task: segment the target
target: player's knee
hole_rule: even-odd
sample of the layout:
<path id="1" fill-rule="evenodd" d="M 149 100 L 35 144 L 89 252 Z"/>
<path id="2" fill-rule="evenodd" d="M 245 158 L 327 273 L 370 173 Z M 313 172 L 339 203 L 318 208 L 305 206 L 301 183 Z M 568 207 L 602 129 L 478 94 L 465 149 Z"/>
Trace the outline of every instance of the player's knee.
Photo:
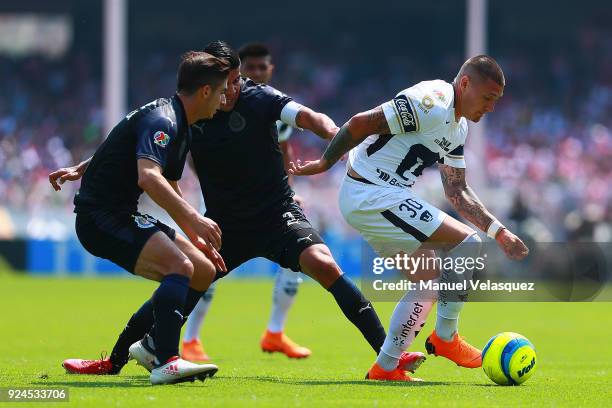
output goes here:
<path id="1" fill-rule="evenodd" d="M 315 279 L 326 288 L 330 286 L 342 273 L 339 267 L 334 260 L 329 251 L 326 247 L 320 248 L 310 247 L 302 253 L 300 260 L 300 264 L 304 272 Z"/>
<path id="2" fill-rule="evenodd" d="M 476 232 L 473 232 L 465 238 L 461 243 L 451 250 L 451 253 L 456 250 L 473 252 L 474 253 L 479 253 L 482 246 L 482 240 Z"/>
<path id="3" fill-rule="evenodd" d="M 211 283 L 215 275 L 216 271 L 215 265 L 207 258 L 203 256 L 192 260 L 194 271 L 193 269 L 193 274 L 194 278 L 202 279 L 207 281 L 209 285 Z"/>
<path id="4" fill-rule="evenodd" d="M 194 273 L 194 266 L 192 262 L 186 257 L 183 258 L 171 263 L 169 270 L 169 273 L 178 274 L 185 276 L 191 279 Z"/>
<path id="5" fill-rule="evenodd" d="M 310 270 L 322 271 L 326 271 L 339 270 L 339 269 L 329 252 L 318 248 L 310 247 L 303 252 L 300 258 L 300 262 L 303 268 Z M 310 248 L 314 248 L 311 251 Z"/>

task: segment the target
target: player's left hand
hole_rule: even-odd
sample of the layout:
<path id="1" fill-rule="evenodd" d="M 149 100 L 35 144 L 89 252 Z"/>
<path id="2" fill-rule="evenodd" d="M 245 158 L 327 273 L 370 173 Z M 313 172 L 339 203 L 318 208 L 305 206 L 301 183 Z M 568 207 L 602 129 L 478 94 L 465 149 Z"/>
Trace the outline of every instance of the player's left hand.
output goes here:
<path id="1" fill-rule="evenodd" d="M 299 159 L 295 162 L 290 162 L 290 166 L 288 170 L 290 174 L 298 176 L 304 176 L 318 174 L 324 172 L 330 168 L 329 163 L 323 158 L 318 160 L 312 161 L 307 161 L 303 164 Z"/>
<path id="2" fill-rule="evenodd" d="M 77 165 L 65 168 L 61 168 L 49 174 L 49 181 L 56 192 L 61 190 L 61 185 L 66 181 L 75 181 L 81 178 L 83 174 L 84 170 L 82 164 Z"/>
<path id="3" fill-rule="evenodd" d="M 495 239 L 504 252 L 508 258 L 515 260 L 522 260 L 529 254 L 529 250 L 525 244 L 523 243 L 521 239 L 504 227 L 497 235 Z"/>

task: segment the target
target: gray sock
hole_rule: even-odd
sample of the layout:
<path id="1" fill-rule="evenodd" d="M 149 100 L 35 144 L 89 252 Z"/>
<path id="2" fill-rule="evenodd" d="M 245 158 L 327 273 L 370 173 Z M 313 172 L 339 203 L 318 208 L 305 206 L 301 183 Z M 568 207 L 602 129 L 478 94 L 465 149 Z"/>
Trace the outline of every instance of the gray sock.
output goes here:
<path id="1" fill-rule="evenodd" d="M 376 360 L 376 363 L 385 370 L 387 371 L 391 371 L 398 367 L 399 359 L 388 355 L 382 351 L 380 351 Z"/>

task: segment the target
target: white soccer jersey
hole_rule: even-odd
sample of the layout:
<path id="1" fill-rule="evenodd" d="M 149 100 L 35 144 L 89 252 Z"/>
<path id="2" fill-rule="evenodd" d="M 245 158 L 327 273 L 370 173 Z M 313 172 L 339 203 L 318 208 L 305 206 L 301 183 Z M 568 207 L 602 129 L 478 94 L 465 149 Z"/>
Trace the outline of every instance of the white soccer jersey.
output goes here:
<path id="1" fill-rule="evenodd" d="M 453 85 L 441 80 L 421 82 L 398 93 L 396 97 L 382 106 L 391 134 L 375 135 L 370 136 L 349 153 L 349 165 L 364 178 L 378 185 L 388 186 L 411 187 L 422 173 L 423 169 L 437 162 L 459 168 L 465 168 L 463 149 L 468 129 L 466 119 L 462 117 L 457 123 L 455 119 Z"/>

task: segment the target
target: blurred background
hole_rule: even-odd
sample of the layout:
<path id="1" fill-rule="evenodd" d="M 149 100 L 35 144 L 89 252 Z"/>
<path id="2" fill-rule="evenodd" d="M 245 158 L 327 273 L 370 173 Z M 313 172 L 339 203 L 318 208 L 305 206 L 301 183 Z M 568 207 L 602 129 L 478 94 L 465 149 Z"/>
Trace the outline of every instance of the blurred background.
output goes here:
<path id="1" fill-rule="evenodd" d="M 504 69 L 507 85 L 503 97 L 484 123 L 471 127 L 467 145 L 468 179 L 486 205 L 499 219 L 523 237 L 540 242 L 612 242 L 612 8 L 608 1 L 586 0 L 581 2 L 454 0 L 432 2 L 363 2 L 350 0 L 296 2 L 206 2 L 143 0 L 36 0 L 2 0 L 0 10 L 0 253 L 14 269 L 33 273 L 84 274 L 118 273 L 119 267 L 87 255 L 75 239 L 72 199 L 79 183 L 65 184 L 61 192 L 54 192 L 48 182 L 49 172 L 88 158 L 105 137 L 107 129 L 129 111 L 156 98 L 173 94 L 179 56 L 188 49 L 201 49 L 210 41 L 223 38 L 236 48 L 254 40 L 270 46 L 276 68 L 271 84 L 301 103 L 327 114 L 340 125 L 354 114 L 380 104 L 419 81 L 439 78 L 450 82 L 467 56 L 483 53 L 491 54 Z M 315 226 L 320 229 L 343 268 L 350 273 L 358 271 L 362 240 L 344 221 L 337 208 L 337 189 L 345 171 L 340 163 L 324 176 L 295 179 L 295 189 L 305 200 L 305 211 Z M 444 198 L 437 169 L 426 171 L 415 187 L 426 198 L 453 215 Z M 294 131 L 290 142 L 297 159 L 315 159 L 326 145 L 308 132 Z M 197 206 L 200 194 L 198 180 L 187 170 L 181 184 L 189 201 Z M 257 260 L 242 269 L 249 272 L 272 273 L 274 265 Z M 146 197 L 141 204 L 156 216 L 162 214 Z"/>

